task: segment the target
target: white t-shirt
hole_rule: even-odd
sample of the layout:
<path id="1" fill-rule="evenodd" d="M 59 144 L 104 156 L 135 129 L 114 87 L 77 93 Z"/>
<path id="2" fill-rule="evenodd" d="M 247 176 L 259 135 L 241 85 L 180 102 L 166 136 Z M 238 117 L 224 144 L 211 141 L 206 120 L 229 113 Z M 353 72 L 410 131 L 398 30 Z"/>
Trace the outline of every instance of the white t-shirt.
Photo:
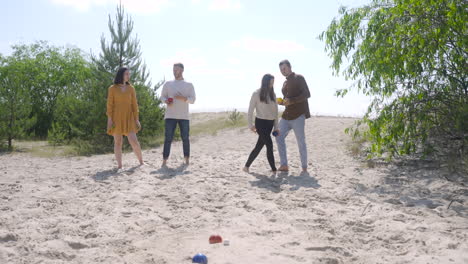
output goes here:
<path id="1" fill-rule="evenodd" d="M 167 106 L 165 114 L 165 119 L 179 119 L 188 120 L 190 119 L 189 112 L 189 104 L 193 104 L 196 98 L 193 84 L 184 80 L 171 80 L 173 81 L 168 81 L 164 84 L 161 95 L 161 99 L 164 103 L 168 98 L 173 98 L 173 103 Z M 187 98 L 187 101 L 184 101 L 176 99 L 175 96 L 182 96 Z"/>

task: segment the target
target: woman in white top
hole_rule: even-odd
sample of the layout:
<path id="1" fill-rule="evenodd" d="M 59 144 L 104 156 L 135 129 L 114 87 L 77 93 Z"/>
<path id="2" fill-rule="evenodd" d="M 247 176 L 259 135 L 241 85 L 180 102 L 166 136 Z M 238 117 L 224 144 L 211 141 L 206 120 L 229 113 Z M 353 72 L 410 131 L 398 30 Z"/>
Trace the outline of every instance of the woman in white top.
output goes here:
<path id="1" fill-rule="evenodd" d="M 273 152 L 273 142 L 270 134 L 274 128 L 275 136 L 277 136 L 279 132 L 278 127 L 278 107 L 273 87 L 274 83 L 274 77 L 270 74 L 265 74 L 262 79 L 261 88 L 255 91 L 252 95 L 250 102 L 248 114 L 248 119 L 249 127 L 252 131 L 257 133 L 259 137 L 255 147 L 250 154 L 243 170 L 249 173 L 249 167 L 256 158 L 262 149 L 264 145 L 266 145 L 267 151 L 267 158 L 272 171 L 276 172 L 275 162 Z M 254 110 L 256 111 L 255 126 L 253 122 L 253 115 Z"/>

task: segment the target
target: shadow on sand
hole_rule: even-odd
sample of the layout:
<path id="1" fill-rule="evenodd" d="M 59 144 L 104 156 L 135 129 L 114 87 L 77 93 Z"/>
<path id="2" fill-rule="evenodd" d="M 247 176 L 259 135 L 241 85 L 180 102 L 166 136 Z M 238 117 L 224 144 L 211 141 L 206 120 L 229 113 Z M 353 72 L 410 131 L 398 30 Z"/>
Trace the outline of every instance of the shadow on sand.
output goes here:
<path id="1" fill-rule="evenodd" d="M 135 166 L 125 170 L 119 170 L 115 168 L 98 172 L 92 176 L 90 177 L 94 180 L 100 182 L 108 180 L 109 178 L 118 176 L 123 174 L 128 175 L 133 175 L 131 174 L 135 173 L 136 169 L 140 167 L 141 166 Z"/>
<path id="2" fill-rule="evenodd" d="M 454 210 L 459 216 L 468 217 L 468 177 L 456 173 L 450 172 L 440 166 L 437 162 L 426 160 L 414 160 L 409 159 L 390 163 L 383 163 L 382 168 L 385 174 L 379 185 L 371 186 L 365 186 L 359 183 L 355 185 L 356 191 L 363 194 L 376 194 L 384 199 L 384 202 L 407 207 L 426 207 L 432 209 L 440 208 L 446 210 Z M 357 173 L 361 173 L 361 169 L 357 169 Z"/>
<path id="3" fill-rule="evenodd" d="M 249 173 L 254 176 L 255 176 L 257 180 L 249 182 L 252 186 L 269 190 L 273 192 L 277 193 L 281 191 L 281 186 L 288 185 L 291 191 L 299 190 L 301 188 L 311 188 L 316 189 L 321 187 L 317 180 L 313 177 L 307 172 L 303 172 L 296 176 L 287 172 L 280 172 L 275 175 L 269 176 L 257 173 Z"/>
<path id="4" fill-rule="evenodd" d="M 151 172 L 150 174 L 157 174 L 159 175 L 159 179 L 164 180 L 171 179 L 177 176 L 178 175 L 188 174 L 191 172 L 190 171 L 186 169 L 190 166 L 182 163 L 179 167 L 175 168 L 170 168 L 166 166 L 164 166 L 156 170 Z"/>

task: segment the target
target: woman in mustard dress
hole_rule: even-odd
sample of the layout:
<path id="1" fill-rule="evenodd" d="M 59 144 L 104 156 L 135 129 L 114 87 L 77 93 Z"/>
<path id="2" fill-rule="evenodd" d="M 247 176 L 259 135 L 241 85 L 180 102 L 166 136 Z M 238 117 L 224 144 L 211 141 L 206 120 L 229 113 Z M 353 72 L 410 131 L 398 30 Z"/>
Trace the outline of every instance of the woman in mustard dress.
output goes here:
<path id="1" fill-rule="evenodd" d="M 114 150 L 119 169 L 122 169 L 122 150 L 123 136 L 127 136 L 129 142 L 133 150 L 139 161 L 140 165 L 143 165 L 142 152 L 136 134 L 140 130 L 141 126 L 139 119 L 139 113 L 135 90 L 133 86 L 129 84 L 130 74 L 128 68 L 122 66 L 118 71 L 115 77 L 113 85 L 109 87 L 108 92 L 107 107 L 107 111 L 106 113 L 108 118 L 107 127 L 107 134 L 114 136 Z"/>

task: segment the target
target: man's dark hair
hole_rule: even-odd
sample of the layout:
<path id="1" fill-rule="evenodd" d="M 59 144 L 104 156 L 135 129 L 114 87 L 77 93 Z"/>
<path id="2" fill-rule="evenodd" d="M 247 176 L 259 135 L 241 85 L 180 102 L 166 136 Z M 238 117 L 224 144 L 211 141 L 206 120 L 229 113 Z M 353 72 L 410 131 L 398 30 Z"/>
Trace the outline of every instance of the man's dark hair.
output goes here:
<path id="1" fill-rule="evenodd" d="M 289 61 L 287 60 L 282 60 L 279 64 L 280 67 L 281 65 L 286 64 L 290 69 L 291 67 L 291 65 Z"/>
<path id="2" fill-rule="evenodd" d="M 177 66 L 183 69 L 184 69 L 184 65 L 181 63 L 175 63 L 174 66 Z"/>

